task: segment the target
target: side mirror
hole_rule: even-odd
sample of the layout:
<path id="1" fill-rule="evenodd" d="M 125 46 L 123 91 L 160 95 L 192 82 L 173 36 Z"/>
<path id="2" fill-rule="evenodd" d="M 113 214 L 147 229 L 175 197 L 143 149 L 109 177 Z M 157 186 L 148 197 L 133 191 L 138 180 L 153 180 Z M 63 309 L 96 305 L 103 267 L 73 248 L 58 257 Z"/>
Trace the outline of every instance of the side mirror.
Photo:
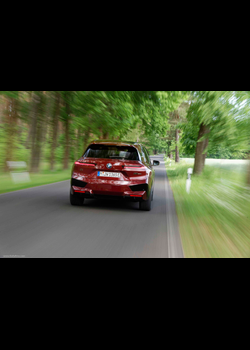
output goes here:
<path id="1" fill-rule="evenodd" d="M 160 165 L 160 162 L 156 160 L 153 160 L 153 166 L 157 166 Z"/>

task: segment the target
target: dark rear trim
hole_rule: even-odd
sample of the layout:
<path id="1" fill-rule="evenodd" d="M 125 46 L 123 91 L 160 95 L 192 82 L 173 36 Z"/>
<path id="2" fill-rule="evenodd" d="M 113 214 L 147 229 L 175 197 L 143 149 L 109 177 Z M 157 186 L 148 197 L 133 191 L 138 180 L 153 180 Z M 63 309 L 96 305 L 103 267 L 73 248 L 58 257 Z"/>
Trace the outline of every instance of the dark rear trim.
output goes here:
<path id="1" fill-rule="evenodd" d="M 124 196 L 116 195 L 118 196 L 110 195 L 105 195 L 91 194 L 86 192 L 84 193 L 76 192 L 75 191 L 74 196 L 81 198 L 91 199 L 110 200 L 126 201 L 133 202 L 139 202 L 143 201 L 143 199 L 138 197 Z"/>
<path id="2" fill-rule="evenodd" d="M 138 184 L 140 185 L 135 185 L 129 186 L 132 191 L 148 191 L 148 184 Z"/>
<path id="3" fill-rule="evenodd" d="M 79 180 L 77 180 L 73 178 L 71 180 L 71 186 L 75 186 L 83 188 L 87 185 L 87 183 Z"/>

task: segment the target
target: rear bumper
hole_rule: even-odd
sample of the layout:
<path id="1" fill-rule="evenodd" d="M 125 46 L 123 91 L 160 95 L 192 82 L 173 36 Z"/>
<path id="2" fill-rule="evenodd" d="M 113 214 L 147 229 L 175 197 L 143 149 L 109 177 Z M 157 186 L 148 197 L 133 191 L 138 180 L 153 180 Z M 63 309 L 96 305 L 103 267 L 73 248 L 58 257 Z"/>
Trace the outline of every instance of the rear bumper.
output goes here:
<path id="1" fill-rule="evenodd" d="M 125 189 L 124 191 L 119 190 L 115 191 L 113 190 L 115 189 L 106 189 L 106 190 L 98 188 L 94 189 L 88 188 L 87 186 L 83 188 L 75 186 L 71 186 L 71 193 L 77 196 L 79 196 L 83 198 L 104 199 L 111 199 L 124 200 L 139 201 L 147 200 L 147 192 L 145 191 L 133 191 Z"/>

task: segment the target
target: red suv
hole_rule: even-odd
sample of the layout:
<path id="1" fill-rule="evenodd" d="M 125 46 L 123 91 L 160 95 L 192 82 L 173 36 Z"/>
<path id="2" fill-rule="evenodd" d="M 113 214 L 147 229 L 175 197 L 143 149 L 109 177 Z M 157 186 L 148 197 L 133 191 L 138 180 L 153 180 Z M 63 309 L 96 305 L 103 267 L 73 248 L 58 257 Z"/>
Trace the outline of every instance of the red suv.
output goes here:
<path id="1" fill-rule="evenodd" d="M 123 141 L 118 141 L 101 140 L 90 143 L 82 157 L 75 162 L 72 170 L 70 196 L 70 203 L 73 205 L 82 205 L 85 198 L 99 198 L 108 199 L 112 198 L 119 199 L 125 199 L 139 202 L 139 206 L 141 210 L 151 210 L 151 201 L 153 200 L 154 182 L 155 172 L 152 165 L 160 165 L 159 161 L 155 161 L 151 162 L 147 149 L 142 145 L 138 143 Z"/>

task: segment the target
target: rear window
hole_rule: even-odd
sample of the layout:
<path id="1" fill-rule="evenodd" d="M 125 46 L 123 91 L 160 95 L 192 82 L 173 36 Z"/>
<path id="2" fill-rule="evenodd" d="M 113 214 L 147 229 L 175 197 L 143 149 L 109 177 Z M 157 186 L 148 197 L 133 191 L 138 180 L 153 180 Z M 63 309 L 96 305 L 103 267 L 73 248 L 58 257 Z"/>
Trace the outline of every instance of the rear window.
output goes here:
<path id="1" fill-rule="evenodd" d="M 117 146 L 99 145 L 96 144 L 89 146 L 84 155 L 83 154 L 84 157 L 97 158 L 116 159 L 135 160 L 139 160 L 138 154 L 136 149 L 133 147 Z"/>

